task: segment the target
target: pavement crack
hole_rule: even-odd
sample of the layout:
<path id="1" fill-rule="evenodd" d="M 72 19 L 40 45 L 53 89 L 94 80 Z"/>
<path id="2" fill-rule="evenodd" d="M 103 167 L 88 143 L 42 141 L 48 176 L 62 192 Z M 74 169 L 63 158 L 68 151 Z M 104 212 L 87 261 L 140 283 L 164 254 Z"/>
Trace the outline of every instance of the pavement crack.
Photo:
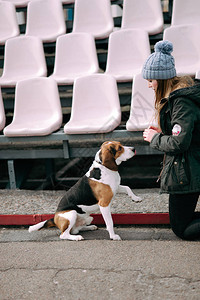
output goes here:
<path id="1" fill-rule="evenodd" d="M 62 272 L 75 271 L 79 271 L 84 273 L 91 272 L 102 271 L 105 273 L 117 273 L 121 274 L 123 272 L 129 272 L 134 273 L 137 275 L 139 282 L 141 278 L 150 278 L 153 280 L 164 280 L 175 279 L 184 280 L 187 284 L 196 283 L 200 282 L 200 279 L 195 279 L 179 276 L 175 274 L 167 276 L 162 276 L 151 273 L 144 273 L 142 270 L 138 269 L 121 269 L 107 268 L 109 269 L 101 268 L 89 268 L 79 267 L 59 268 L 50 267 L 42 268 L 33 267 L 31 268 L 30 266 L 24 267 L 13 267 L 15 266 L 4 269 L 0 269 L 0 273 L 4 273 L 15 270 L 16 271 L 23 271 L 27 270 L 32 272 L 45 271 L 54 271 L 55 273 L 53 276 L 53 282 L 57 276 Z M 56 280 L 54 283 L 57 284 Z"/>

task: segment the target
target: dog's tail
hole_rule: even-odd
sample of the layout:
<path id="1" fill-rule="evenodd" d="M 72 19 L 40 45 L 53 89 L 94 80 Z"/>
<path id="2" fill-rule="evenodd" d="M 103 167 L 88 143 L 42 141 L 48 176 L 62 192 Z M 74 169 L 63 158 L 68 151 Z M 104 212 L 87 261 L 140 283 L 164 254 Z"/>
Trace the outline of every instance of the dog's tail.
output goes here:
<path id="1" fill-rule="evenodd" d="M 47 220 L 46 220 L 36 224 L 29 227 L 29 230 L 28 228 L 29 233 L 35 231 L 39 230 L 43 228 L 47 228 L 54 227 L 56 226 L 54 222 L 54 218 L 51 219 Z"/>

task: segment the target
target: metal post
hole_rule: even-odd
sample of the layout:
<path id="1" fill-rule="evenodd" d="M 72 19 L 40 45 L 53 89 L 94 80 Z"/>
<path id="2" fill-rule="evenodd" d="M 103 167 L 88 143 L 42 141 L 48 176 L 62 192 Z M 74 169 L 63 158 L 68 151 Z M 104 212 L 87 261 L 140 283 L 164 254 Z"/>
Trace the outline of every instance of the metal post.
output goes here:
<path id="1" fill-rule="evenodd" d="M 10 189 L 16 189 L 16 180 L 15 173 L 14 164 L 14 160 L 8 160 L 8 169 L 9 177 Z"/>
<path id="2" fill-rule="evenodd" d="M 64 158 L 66 159 L 70 157 L 69 154 L 69 149 L 68 140 L 63 140 L 63 150 Z"/>

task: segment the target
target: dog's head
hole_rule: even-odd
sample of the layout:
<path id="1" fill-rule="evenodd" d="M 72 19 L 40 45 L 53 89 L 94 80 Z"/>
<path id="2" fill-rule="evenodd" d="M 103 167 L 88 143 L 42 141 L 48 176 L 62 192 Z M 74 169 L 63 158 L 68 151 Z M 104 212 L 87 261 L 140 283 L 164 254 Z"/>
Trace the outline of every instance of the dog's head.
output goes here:
<path id="1" fill-rule="evenodd" d="M 116 171 L 118 170 L 118 165 L 120 165 L 122 161 L 125 161 L 133 157 L 136 153 L 134 147 L 130 147 L 124 146 L 119 142 L 115 141 L 108 141 L 103 143 L 100 149 L 97 153 L 95 159 L 96 161 L 100 162 L 105 166 L 110 169 Z"/>

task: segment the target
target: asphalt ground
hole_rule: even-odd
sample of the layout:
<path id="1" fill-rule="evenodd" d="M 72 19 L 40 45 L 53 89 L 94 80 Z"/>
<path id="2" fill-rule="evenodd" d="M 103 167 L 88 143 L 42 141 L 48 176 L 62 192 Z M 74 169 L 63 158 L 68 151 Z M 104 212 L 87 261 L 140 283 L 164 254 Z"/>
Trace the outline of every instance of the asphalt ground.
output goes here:
<path id="1" fill-rule="evenodd" d="M 199 241 L 184 241 L 176 237 L 171 230 L 169 225 L 157 226 L 141 226 L 137 225 L 127 226 L 115 226 L 115 232 L 121 236 L 121 241 L 110 241 L 105 225 L 101 225 L 97 231 L 81 233 L 85 240 L 76 242 L 59 239 L 60 230 L 52 229 L 29 233 L 27 226 L 23 227 L 0 226 L 0 300 L 18 300 L 25 299 L 29 300 L 48 299 L 84 300 L 88 299 L 107 300 L 155 300 L 159 299 L 166 300 L 200 300 L 200 246 Z M 0 214 L 25 214 L 34 214 L 53 213 L 64 191 L 46 191 L 0 190 L 1 209 Z M 168 195 L 159 195 L 159 190 L 153 189 L 133 190 L 137 195 L 142 197 L 143 201 L 139 203 L 134 203 L 126 195 L 118 194 L 112 204 L 112 213 L 117 214 L 168 212 Z"/>
<path id="2" fill-rule="evenodd" d="M 155 300 L 159 299 L 166 300 L 200 300 L 200 249 L 199 242 L 184 241 L 177 238 L 168 226 L 156 227 L 131 226 L 127 227 L 116 227 L 116 233 L 121 236 L 122 241 L 113 241 L 109 240 L 108 234 L 104 227 L 100 227 L 97 231 L 82 233 L 84 240 L 76 242 L 59 240 L 59 231 L 55 229 L 43 230 L 29 234 L 27 228 L 22 227 L 18 228 L 0 227 L 0 255 L 1 259 L 0 270 L 0 300 L 18 300 L 25 299 L 29 300 L 44 299 L 51 300 L 55 299 L 78 300 L 94 299 L 101 300 L 105 299 L 112 300 L 143 300 L 150 299 Z"/>

